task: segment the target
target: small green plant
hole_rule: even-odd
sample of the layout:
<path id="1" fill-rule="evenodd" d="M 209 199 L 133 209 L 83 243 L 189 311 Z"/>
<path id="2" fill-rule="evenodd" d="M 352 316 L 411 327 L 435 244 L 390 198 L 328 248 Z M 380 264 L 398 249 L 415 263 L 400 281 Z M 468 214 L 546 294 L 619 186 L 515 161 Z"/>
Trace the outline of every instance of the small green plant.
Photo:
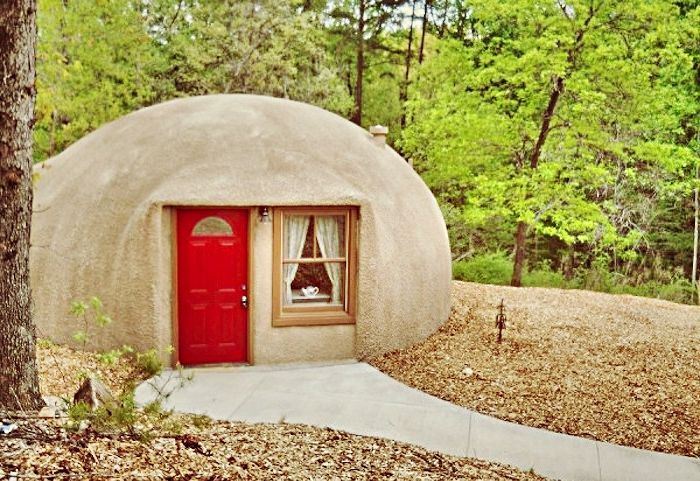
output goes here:
<path id="1" fill-rule="evenodd" d="M 163 402 L 176 390 L 180 388 L 193 377 L 184 375 L 180 368 L 177 376 L 172 372 L 160 379 L 150 381 L 152 386 L 156 393 L 156 399 L 139 408 L 135 401 L 133 388 L 128 389 L 119 398 L 113 399 L 99 406 L 93 410 L 86 402 L 69 403 L 67 429 L 76 432 L 80 431 L 89 426 L 94 431 L 113 434 L 118 433 L 124 433 L 145 442 L 153 439 L 155 434 L 163 432 L 176 435 L 183 432 L 185 425 L 182 417 L 173 415 L 173 411 L 164 409 Z M 205 416 L 195 416 L 191 419 L 193 425 L 199 429 L 210 426 L 211 420 Z"/>
<path id="2" fill-rule="evenodd" d="M 207 429 L 211 426 L 212 422 L 211 418 L 205 415 L 200 415 L 196 414 L 191 416 L 190 419 L 193 426 L 198 429 Z"/>
<path id="3" fill-rule="evenodd" d="M 70 307 L 70 311 L 74 316 L 82 321 L 83 329 L 74 333 L 73 338 L 82 344 L 82 348 L 85 349 L 88 341 L 92 338 L 89 330 L 91 321 L 99 327 L 105 327 L 111 323 L 112 319 L 104 313 L 102 301 L 97 297 L 93 296 L 87 302 L 81 301 L 73 301 Z"/>
<path id="4" fill-rule="evenodd" d="M 69 403 L 67 411 L 68 418 L 68 422 L 66 425 L 67 429 L 73 431 L 77 431 L 89 421 L 93 415 L 93 412 L 88 404 L 82 401 L 77 403 Z"/>
<path id="5" fill-rule="evenodd" d="M 163 367 L 158 350 L 154 349 L 150 349 L 146 351 L 137 354 L 136 359 L 137 365 L 143 372 L 152 376 L 161 373 Z"/>
<path id="6" fill-rule="evenodd" d="M 41 349 L 49 349 L 51 348 L 56 345 L 51 341 L 47 339 L 43 338 L 38 338 L 37 341 L 37 347 Z"/>
<path id="7" fill-rule="evenodd" d="M 97 354 L 97 358 L 100 363 L 107 366 L 115 365 L 122 357 L 126 355 L 133 354 L 134 350 L 131 346 L 124 345 L 120 348 L 103 352 Z"/>
<path id="8" fill-rule="evenodd" d="M 124 394 L 117 399 L 101 405 L 93 411 L 89 405 L 84 402 L 80 402 L 71 404 L 68 409 L 68 415 L 69 421 L 66 427 L 70 430 L 77 431 L 83 428 L 87 424 L 96 431 L 101 432 L 127 432 L 131 434 L 136 434 L 137 430 L 137 422 L 139 414 L 134 399 L 133 390 Z"/>

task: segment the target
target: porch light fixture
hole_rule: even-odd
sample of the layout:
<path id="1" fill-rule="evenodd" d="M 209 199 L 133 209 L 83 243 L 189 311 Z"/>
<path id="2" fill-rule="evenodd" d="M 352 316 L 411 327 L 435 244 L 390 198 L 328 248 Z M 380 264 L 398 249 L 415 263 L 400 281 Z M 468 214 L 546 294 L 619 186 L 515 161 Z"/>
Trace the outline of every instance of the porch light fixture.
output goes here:
<path id="1" fill-rule="evenodd" d="M 260 207 L 259 210 L 259 221 L 262 223 L 270 223 L 271 221 L 270 208 L 268 207 Z"/>

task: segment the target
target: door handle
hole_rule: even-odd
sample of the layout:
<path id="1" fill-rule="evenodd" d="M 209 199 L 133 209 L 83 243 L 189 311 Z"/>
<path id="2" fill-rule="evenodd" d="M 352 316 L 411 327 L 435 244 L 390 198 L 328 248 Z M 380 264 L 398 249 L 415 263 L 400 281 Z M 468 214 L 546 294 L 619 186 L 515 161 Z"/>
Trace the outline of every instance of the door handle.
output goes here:
<path id="1" fill-rule="evenodd" d="M 248 307 L 248 297 L 245 295 L 244 294 L 241 298 L 241 306 L 245 309 L 249 308 Z"/>

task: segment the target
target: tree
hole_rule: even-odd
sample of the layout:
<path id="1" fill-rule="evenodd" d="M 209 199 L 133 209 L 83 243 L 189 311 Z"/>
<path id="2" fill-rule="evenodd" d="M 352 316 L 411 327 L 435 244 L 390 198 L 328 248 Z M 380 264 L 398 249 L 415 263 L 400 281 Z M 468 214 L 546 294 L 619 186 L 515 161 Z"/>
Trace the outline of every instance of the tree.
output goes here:
<path id="1" fill-rule="evenodd" d="M 42 403 L 39 388 L 35 352 L 35 328 L 32 317 L 29 265 L 30 230 L 32 207 L 32 127 L 34 115 L 35 81 L 35 28 L 36 6 L 35 0 L 6 0 L 0 7 L 0 347 L 0 407 L 11 409 L 37 409 Z"/>
<path id="2" fill-rule="evenodd" d="M 341 114 L 347 114 L 351 107 L 351 100 L 340 80 L 332 68 L 324 47 L 325 39 L 319 16 L 312 2 L 300 5 L 291 0 L 279 1 L 202 0 L 194 2 L 163 0 L 157 2 L 144 2 L 143 10 L 146 14 L 147 27 L 164 59 L 162 70 L 156 75 L 167 97 L 221 93 L 254 93 L 286 98 L 311 103 Z"/>
<path id="3" fill-rule="evenodd" d="M 35 129 L 35 160 L 39 161 L 55 155 L 99 126 L 120 116 L 155 102 L 162 89 L 155 79 L 155 73 L 162 62 L 144 26 L 141 14 L 131 0 L 89 1 L 39 0 L 37 59 L 37 117 Z"/>
<path id="4" fill-rule="evenodd" d="M 367 68 L 366 59 L 369 52 L 379 50 L 389 51 L 394 54 L 401 55 L 401 50 L 392 49 L 383 42 L 383 36 L 388 25 L 395 24 L 399 19 L 398 8 L 409 0 L 338 0 L 331 3 L 329 17 L 331 21 L 331 32 L 341 39 L 341 43 L 352 45 L 354 52 L 354 84 L 350 77 L 350 69 L 346 69 L 348 84 L 353 92 L 354 106 L 350 119 L 359 126 L 363 124 L 364 90 L 365 73 Z"/>
<path id="5" fill-rule="evenodd" d="M 416 0 L 413 0 L 412 4 L 408 36 L 408 44 L 406 49 L 404 79 L 400 92 L 400 102 L 402 105 L 408 100 L 408 93 L 410 73 L 412 57 L 413 56 L 412 49 L 416 5 Z M 406 116 L 404 108 L 402 106 L 402 112 L 400 122 L 402 130 L 406 124 Z M 425 33 L 425 28 L 422 29 Z"/>
<path id="6" fill-rule="evenodd" d="M 608 253 L 627 262 L 634 259 L 654 222 L 644 207 L 677 190 L 684 172 L 692 162 L 692 153 L 674 137 L 688 111 L 687 98 L 677 84 L 689 74 L 688 56 L 678 47 L 677 12 L 669 2 L 517 1 L 473 0 L 468 9 L 457 8 L 460 28 L 448 33 L 457 40 L 438 41 L 439 52 L 420 67 L 421 82 L 410 104 L 413 122 L 405 132 L 401 145 L 445 205 L 457 207 L 474 234 L 493 248 L 504 248 L 506 228 L 515 230 L 513 285 L 520 285 L 529 232 L 554 240 L 572 255 L 583 252 L 588 260 L 605 260 Z"/>

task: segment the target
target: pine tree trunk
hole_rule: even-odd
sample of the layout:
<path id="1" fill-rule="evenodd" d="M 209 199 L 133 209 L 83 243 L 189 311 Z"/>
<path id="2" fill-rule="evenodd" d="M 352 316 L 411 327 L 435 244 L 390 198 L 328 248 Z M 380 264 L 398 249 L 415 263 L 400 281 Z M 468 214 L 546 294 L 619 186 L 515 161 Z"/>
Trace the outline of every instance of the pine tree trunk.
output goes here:
<path id="1" fill-rule="evenodd" d="M 401 111 L 400 124 L 402 129 L 406 126 L 406 108 L 405 104 L 408 99 L 408 87 L 409 83 L 412 54 L 413 35 L 415 15 L 416 0 L 413 1 L 408 40 L 408 44 L 406 52 L 404 81 L 400 91 L 399 99 L 401 107 Z"/>
<path id="2" fill-rule="evenodd" d="M 356 69 L 356 77 L 354 101 L 354 110 L 350 120 L 358 125 L 361 125 L 362 119 L 363 93 L 364 61 L 364 41 L 365 19 L 365 0 L 360 0 L 359 5 L 359 13 L 357 33 Z"/>
<path id="3" fill-rule="evenodd" d="M 421 39 L 419 49 L 418 63 L 421 65 L 424 59 L 424 49 L 427 26 L 429 7 L 429 0 L 424 0 L 424 8 L 422 20 L 422 26 Z"/>
<path id="4" fill-rule="evenodd" d="M 31 313 L 31 294 L 29 282 L 29 253 L 32 204 L 32 128 L 34 115 L 35 79 L 36 0 L 4 0 L 0 6 L 0 350 L 0 408 L 32 410 L 42 406 L 36 366 L 35 329 Z"/>

